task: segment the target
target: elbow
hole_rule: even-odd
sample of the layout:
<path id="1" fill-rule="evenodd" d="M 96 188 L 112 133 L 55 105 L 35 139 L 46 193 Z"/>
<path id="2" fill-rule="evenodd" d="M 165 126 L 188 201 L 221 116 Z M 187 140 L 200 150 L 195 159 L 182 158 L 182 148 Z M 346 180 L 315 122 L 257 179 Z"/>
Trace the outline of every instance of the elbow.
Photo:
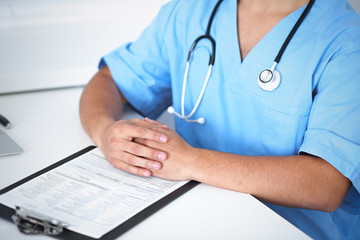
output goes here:
<path id="1" fill-rule="evenodd" d="M 332 212 L 338 209 L 341 204 L 343 200 L 344 199 L 338 196 L 335 196 L 335 194 L 320 194 L 318 195 L 314 195 L 308 199 L 307 204 L 304 200 L 303 206 L 304 208 L 309 209 L 325 212 Z"/>
<path id="2" fill-rule="evenodd" d="M 325 173 L 322 177 L 323 181 L 319 181 L 323 183 L 318 185 L 313 191 L 315 191 L 317 206 L 318 210 L 326 212 L 332 212 L 338 209 L 342 203 L 346 195 L 352 184 L 351 181 L 336 169 L 329 164 L 323 160 L 327 167 Z"/>
<path id="3" fill-rule="evenodd" d="M 342 187 L 338 188 L 330 188 L 317 199 L 322 199 L 318 201 L 319 205 L 318 206 L 319 210 L 326 212 L 332 212 L 338 209 L 342 203 L 351 185 L 350 181 L 348 181 L 347 184 L 342 185 Z"/>
<path id="4" fill-rule="evenodd" d="M 342 199 L 338 198 L 340 199 L 329 199 L 328 201 L 324 201 L 321 205 L 320 207 L 319 205 L 319 210 L 325 212 L 333 212 L 337 210 L 340 206 L 343 200 L 343 197 Z"/>

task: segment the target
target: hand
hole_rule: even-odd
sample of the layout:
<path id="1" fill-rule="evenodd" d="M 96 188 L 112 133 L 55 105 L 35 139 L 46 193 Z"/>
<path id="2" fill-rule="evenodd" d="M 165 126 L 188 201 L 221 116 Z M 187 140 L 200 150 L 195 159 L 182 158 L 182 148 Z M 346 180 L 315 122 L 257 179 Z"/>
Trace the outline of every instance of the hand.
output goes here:
<path id="1" fill-rule="evenodd" d="M 157 149 L 158 151 L 166 153 L 167 156 L 166 161 L 161 161 L 162 167 L 157 169 L 152 172 L 154 176 L 170 180 L 188 180 L 193 179 L 192 175 L 193 176 L 196 165 L 196 148 L 194 148 L 187 143 L 174 131 L 168 128 L 161 127 L 160 123 L 149 119 L 145 119 L 145 121 L 154 124 L 153 129 L 157 131 L 160 134 L 167 136 L 168 141 L 164 144 L 148 139 L 135 139 L 135 142 L 143 145 L 153 149 Z"/>
<path id="2" fill-rule="evenodd" d="M 159 123 L 153 123 L 139 119 L 134 119 L 132 120 L 121 120 L 109 125 L 102 134 L 99 146 L 102 150 L 105 156 L 111 163 L 113 165 L 118 168 L 134 174 L 147 177 L 151 175 L 152 171 L 160 169 L 162 165 L 160 162 L 166 160 L 167 156 L 165 152 L 157 150 L 148 146 L 142 145 L 134 141 L 134 139 L 138 139 L 152 141 L 161 145 L 167 142 L 168 140 L 167 136 L 159 132 L 152 129 L 154 126 L 167 129 L 167 127 Z"/>

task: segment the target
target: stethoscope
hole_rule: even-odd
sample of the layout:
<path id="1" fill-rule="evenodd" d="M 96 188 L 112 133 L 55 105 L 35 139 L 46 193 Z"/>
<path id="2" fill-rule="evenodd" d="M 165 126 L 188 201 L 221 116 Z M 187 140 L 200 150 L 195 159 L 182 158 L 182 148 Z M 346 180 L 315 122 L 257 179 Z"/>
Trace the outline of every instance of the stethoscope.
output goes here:
<path id="1" fill-rule="evenodd" d="M 213 65 L 215 60 L 215 40 L 211 37 L 210 32 L 211 25 L 216 12 L 222 1 L 223 0 L 219 0 L 215 6 L 211 14 L 205 34 L 198 37 L 193 43 L 190 49 L 187 60 L 184 76 L 182 89 L 181 104 L 181 114 L 177 113 L 173 107 L 173 106 L 168 107 L 167 111 L 188 122 L 195 122 L 201 124 L 205 124 L 205 118 L 201 117 L 196 119 L 190 119 L 194 114 L 198 108 L 200 103 L 202 99 L 211 74 Z M 201 91 L 197 100 L 190 114 L 185 115 L 184 105 L 185 99 L 185 91 L 187 83 L 191 57 L 194 49 L 199 42 L 204 39 L 210 40 L 212 47 L 212 51 L 209 62 L 209 67 Z M 261 71 L 258 77 L 257 82 L 260 88 L 266 91 L 272 91 L 276 89 L 280 84 L 281 80 L 281 74 L 276 68 L 287 46 L 295 33 L 314 4 L 315 0 L 310 0 L 304 11 L 290 32 L 277 55 L 271 68 L 267 68 Z"/>

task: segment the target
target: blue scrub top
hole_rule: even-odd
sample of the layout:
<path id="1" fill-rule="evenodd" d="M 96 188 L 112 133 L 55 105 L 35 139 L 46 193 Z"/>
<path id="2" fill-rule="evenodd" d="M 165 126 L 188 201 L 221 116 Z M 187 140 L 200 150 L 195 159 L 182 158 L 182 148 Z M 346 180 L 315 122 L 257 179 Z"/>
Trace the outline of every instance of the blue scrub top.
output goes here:
<path id="1" fill-rule="evenodd" d="M 360 239 L 360 60 L 360 18 L 351 7 L 346 0 L 317 0 L 288 46 L 277 68 L 282 75 L 282 82 L 276 90 L 269 92 L 260 89 L 257 83 L 258 74 L 265 68 L 270 68 L 285 39 L 305 8 L 300 8 L 283 19 L 255 46 L 242 62 L 241 60 L 237 30 L 237 0 L 224 0 L 217 11 L 211 29 L 211 34 L 216 42 L 216 56 L 212 74 L 200 105 L 193 118 L 205 117 L 206 121 L 203 125 L 187 122 L 175 117 L 176 130 L 191 146 L 226 152 L 248 155 L 290 155 L 306 153 L 321 157 L 330 163 L 352 182 L 352 186 L 339 209 L 331 213 L 266 204 L 312 237 L 318 239 Z M 181 94 L 184 74 L 188 52 L 194 40 L 205 32 L 211 12 L 218 0 L 177 0 L 164 5 L 155 19 L 144 31 L 136 41 L 124 45 L 102 58 L 99 67 L 108 66 L 117 85 L 132 106 L 144 115 L 154 119 L 171 104 L 177 112 L 181 112 Z M 198 97 L 207 72 L 211 45 L 206 40 L 200 42 L 193 55 L 185 97 L 185 115 L 190 113 Z"/>

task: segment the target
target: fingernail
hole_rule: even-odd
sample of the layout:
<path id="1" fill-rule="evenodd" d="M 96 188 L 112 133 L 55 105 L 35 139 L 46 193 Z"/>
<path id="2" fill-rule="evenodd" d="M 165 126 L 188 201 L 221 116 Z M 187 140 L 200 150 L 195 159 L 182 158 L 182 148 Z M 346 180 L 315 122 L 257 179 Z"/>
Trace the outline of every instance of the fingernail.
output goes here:
<path id="1" fill-rule="evenodd" d="M 165 160 L 166 158 L 166 154 L 162 152 L 161 151 L 158 155 L 158 159 L 161 160 Z"/>
<path id="2" fill-rule="evenodd" d="M 160 163 L 156 162 L 152 164 L 153 169 L 160 169 L 161 166 Z"/>
<path id="3" fill-rule="evenodd" d="M 143 174 L 143 176 L 148 177 L 150 177 L 151 174 L 150 171 L 144 171 Z"/>
<path id="4" fill-rule="evenodd" d="M 168 142 L 167 141 L 167 137 L 163 135 L 161 136 L 160 137 L 160 141 L 164 143 Z"/>

